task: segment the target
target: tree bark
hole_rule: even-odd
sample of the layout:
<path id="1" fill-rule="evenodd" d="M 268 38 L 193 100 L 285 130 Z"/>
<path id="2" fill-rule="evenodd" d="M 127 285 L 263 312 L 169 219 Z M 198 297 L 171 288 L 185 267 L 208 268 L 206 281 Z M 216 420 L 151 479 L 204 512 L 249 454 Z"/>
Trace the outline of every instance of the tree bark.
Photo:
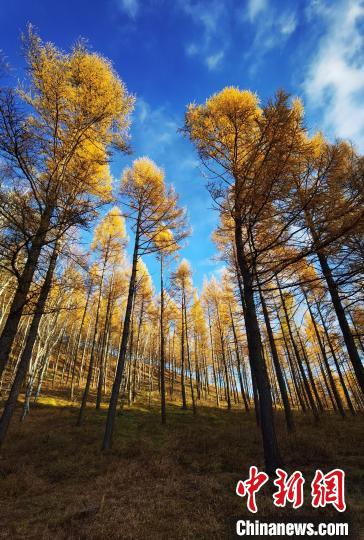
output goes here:
<path id="1" fill-rule="evenodd" d="M 70 396 L 70 400 L 73 401 L 74 395 L 74 391 L 75 375 L 78 355 L 82 332 L 85 319 L 87 312 L 89 301 L 91 294 L 92 286 L 90 285 L 88 289 L 85 307 L 83 313 L 79 331 L 73 360 L 72 374 L 71 381 Z"/>
<path id="2" fill-rule="evenodd" d="M 278 279 L 277 280 L 277 284 L 284 313 L 285 318 L 289 335 L 293 348 L 304 385 L 305 389 L 315 420 L 315 421 L 319 421 L 319 415 L 317 407 L 310 388 L 304 369 L 301 357 L 295 340 L 292 331 L 289 318 L 285 300 Z"/>
<path id="3" fill-rule="evenodd" d="M 254 372 L 259 394 L 260 414 L 264 453 L 265 467 L 268 474 L 273 474 L 277 468 L 282 466 L 282 459 L 280 455 L 275 429 L 270 387 L 268 377 L 261 350 L 260 336 L 253 291 L 253 276 L 249 269 L 244 253 L 244 248 L 242 240 L 242 228 L 240 220 L 235 220 L 235 240 L 237 261 L 242 278 L 245 306 L 244 314 L 250 361 Z"/>
<path id="4" fill-rule="evenodd" d="M 294 431 L 294 423 L 286 386 L 283 375 L 274 338 L 273 333 L 265 300 L 260 287 L 259 281 L 257 280 L 259 291 L 263 314 L 268 336 L 271 353 L 281 395 L 283 403 L 287 428 L 289 432 Z"/>
<path id="5" fill-rule="evenodd" d="M 36 306 L 35 311 L 29 331 L 25 347 L 22 353 L 13 384 L 0 421 L 0 447 L 5 439 L 11 419 L 13 415 L 18 397 L 25 377 L 28 369 L 33 349 L 36 339 L 41 318 L 44 312 L 45 305 L 49 294 L 58 255 L 57 244 L 56 242 L 49 262 L 48 270 L 39 295 Z"/>
<path id="6" fill-rule="evenodd" d="M 40 254 L 45 241 L 51 219 L 52 209 L 46 209 L 42 216 L 38 230 L 33 240 L 29 251 L 27 260 L 22 273 L 18 280 L 18 284 L 9 312 L 8 316 L 0 337 L 0 379 L 8 361 L 12 346 L 16 336 L 18 327 L 27 298 L 37 266 Z"/>
<path id="7" fill-rule="evenodd" d="M 132 270 L 129 285 L 128 295 L 121 342 L 117 367 L 111 394 L 108 411 L 102 447 L 103 450 L 107 450 L 111 448 L 114 428 L 117 405 L 124 368 L 127 350 L 130 327 L 131 315 L 135 291 L 138 258 L 139 254 L 140 218 L 140 212 L 137 219 L 137 222 L 134 247 L 133 253 Z"/>
<path id="8" fill-rule="evenodd" d="M 164 279 L 163 272 L 164 274 L 163 261 L 163 253 L 160 254 L 160 285 L 161 289 L 160 293 L 161 297 L 160 308 L 160 376 L 161 398 L 161 421 L 164 426 L 166 423 L 166 400 L 165 377 L 165 347 L 164 324 Z"/>
<path id="9" fill-rule="evenodd" d="M 327 284 L 329 292 L 332 302 L 342 333 L 349 357 L 362 393 L 364 394 L 364 368 L 357 349 L 354 338 L 346 317 L 344 308 L 339 295 L 338 288 L 331 271 L 327 257 L 322 250 L 317 249 L 317 254 L 322 272 Z M 307 209 L 306 208 L 305 214 L 306 220 L 314 242 L 318 242 L 318 236 L 311 217 Z"/>

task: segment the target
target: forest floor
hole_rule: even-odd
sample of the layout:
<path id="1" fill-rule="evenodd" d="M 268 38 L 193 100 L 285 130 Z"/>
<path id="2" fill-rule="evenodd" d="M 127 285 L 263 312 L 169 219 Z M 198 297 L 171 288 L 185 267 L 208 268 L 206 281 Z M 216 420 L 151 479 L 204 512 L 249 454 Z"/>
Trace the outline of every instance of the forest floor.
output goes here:
<path id="1" fill-rule="evenodd" d="M 246 414 L 239 410 L 217 409 L 211 406 L 200 407 L 195 418 L 190 410 L 183 412 L 178 404 L 168 404 L 167 426 L 160 425 L 159 407 L 156 400 L 150 404 L 140 401 L 118 415 L 112 451 L 104 454 L 100 451 L 106 413 L 106 408 L 96 412 L 91 406 L 87 409 L 82 427 L 74 427 L 78 409 L 59 395 L 50 394 L 33 407 L 25 421 L 21 423 L 15 417 L 7 441 L 0 454 L 0 538 L 21 539 L 172 539 L 225 539 L 238 519 L 278 519 L 279 514 L 272 501 L 272 489 L 267 484 L 257 496 L 258 514 L 247 514 L 245 500 L 236 496 L 235 489 L 238 480 L 247 478 L 250 464 L 263 468 L 260 433 L 256 426 L 253 412 Z M 347 506 L 355 522 L 364 512 L 364 455 L 363 448 L 364 417 L 342 419 L 328 415 L 316 426 L 309 417 L 296 415 L 297 429 L 295 434 L 287 437 L 281 413 L 277 413 L 277 430 L 287 472 L 300 469 L 306 478 L 305 503 L 301 510 L 283 509 L 283 515 L 321 515 L 322 511 L 310 507 L 310 483 L 317 467 L 327 472 L 338 467 L 345 469 Z M 328 514 L 339 514 L 330 510 Z"/>

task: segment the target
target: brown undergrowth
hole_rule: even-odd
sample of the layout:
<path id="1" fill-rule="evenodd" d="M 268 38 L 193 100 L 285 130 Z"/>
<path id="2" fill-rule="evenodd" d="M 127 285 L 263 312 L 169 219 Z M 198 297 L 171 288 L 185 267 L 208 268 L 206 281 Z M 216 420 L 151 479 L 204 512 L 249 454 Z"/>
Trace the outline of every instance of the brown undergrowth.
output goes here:
<path id="1" fill-rule="evenodd" d="M 42 398 L 23 423 L 14 420 L 9 437 L 0 454 L 0 538 L 53 539 L 162 539 L 228 538 L 230 516 L 249 517 L 243 510 L 244 501 L 235 495 L 236 480 L 246 478 L 250 464 L 263 467 L 260 436 L 253 413 L 246 414 L 241 411 L 200 407 L 195 418 L 190 410 L 182 411 L 177 403 L 168 405 L 167 426 L 161 426 L 157 396 L 152 401 L 151 406 L 141 400 L 118 416 L 112 452 L 102 454 L 100 450 L 106 410 L 96 411 L 89 406 L 82 428 L 75 428 L 77 409 L 61 395 Z M 302 512 L 307 516 L 310 511 L 309 484 L 317 467 L 326 471 L 341 466 L 347 473 L 347 504 L 356 520 L 364 507 L 362 487 L 364 483 L 363 452 L 363 417 L 340 420 L 326 415 L 318 425 L 314 425 L 309 417 L 296 415 L 297 432 L 287 437 L 281 413 L 277 413 L 278 432 L 287 471 L 301 469 L 307 479 L 306 502 Z M 275 517 L 270 489 L 267 485 L 258 495 L 259 512 L 254 518 Z"/>

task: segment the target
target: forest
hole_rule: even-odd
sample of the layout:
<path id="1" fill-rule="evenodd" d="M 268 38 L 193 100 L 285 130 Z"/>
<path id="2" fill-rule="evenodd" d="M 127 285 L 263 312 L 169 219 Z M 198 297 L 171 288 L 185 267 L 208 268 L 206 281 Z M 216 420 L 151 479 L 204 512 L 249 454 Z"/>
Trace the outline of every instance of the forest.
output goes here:
<path id="1" fill-rule="evenodd" d="M 279 89 L 264 103 L 254 92 L 229 85 L 199 103 L 186 104 L 184 123 L 178 133 L 191 143 L 204 173 L 195 182 L 206 182 L 206 212 L 217 212 L 219 222 L 212 236 L 223 272 L 205 279 L 202 289 L 194 286 L 194 266 L 179 254 L 186 244 L 195 242 L 188 211 L 162 167 L 147 156 L 134 156 L 130 130 L 136 98 L 109 61 L 80 40 L 67 52 L 44 40 L 30 26 L 21 39 L 28 70 L 16 87 L 7 85 L 7 64 L 1 65 L 0 120 L 0 486 L 4 538 L 146 538 L 152 527 L 152 538 L 223 538 L 224 521 L 241 510 L 242 502 L 235 494 L 235 485 L 252 464 L 272 475 L 278 467 L 308 472 L 330 464 L 351 472 L 349 499 L 357 512 L 363 511 L 361 450 L 364 403 L 364 308 L 363 303 L 364 159 L 349 140 L 329 140 L 306 124 L 302 101 Z M 119 178 L 111 176 L 110 161 L 120 154 L 131 159 Z M 159 272 L 152 277 L 146 262 L 154 256 Z"/>

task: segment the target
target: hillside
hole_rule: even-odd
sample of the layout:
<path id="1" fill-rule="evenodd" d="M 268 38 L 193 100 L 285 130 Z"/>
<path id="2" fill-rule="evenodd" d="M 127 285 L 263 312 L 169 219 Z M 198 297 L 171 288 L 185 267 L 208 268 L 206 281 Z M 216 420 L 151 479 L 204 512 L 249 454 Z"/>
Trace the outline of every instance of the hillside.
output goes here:
<path id="1" fill-rule="evenodd" d="M 167 407 L 167 426 L 161 426 L 158 402 L 155 395 L 150 406 L 141 399 L 118 415 L 113 450 L 103 454 L 100 450 L 106 411 L 87 410 L 83 427 L 75 428 L 77 409 L 60 394 L 50 394 L 40 399 L 23 423 L 14 421 L 8 441 L 2 450 L 0 463 L 1 523 L 0 538 L 26 539 L 127 538 L 228 538 L 230 516 L 243 516 L 243 501 L 235 495 L 236 481 L 246 477 L 249 465 L 263 466 L 260 436 L 253 413 L 246 414 L 239 410 L 217 409 L 211 406 L 200 407 L 195 418 L 190 410 L 182 411 L 178 403 L 169 403 Z M 297 433 L 286 437 L 283 416 L 278 412 L 278 429 L 287 470 L 300 469 L 310 481 L 317 466 L 329 470 L 338 466 L 343 467 L 347 475 L 347 502 L 349 511 L 357 518 L 363 511 L 363 419 L 359 417 L 339 422 L 328 414 L 316 427 L 309 417 L 297 417 Z M 257 497 L 260 519 L 275 514 L 268 488 Z M 311 513 L 308 501 L 302 511 L 305 516 Z"/>

